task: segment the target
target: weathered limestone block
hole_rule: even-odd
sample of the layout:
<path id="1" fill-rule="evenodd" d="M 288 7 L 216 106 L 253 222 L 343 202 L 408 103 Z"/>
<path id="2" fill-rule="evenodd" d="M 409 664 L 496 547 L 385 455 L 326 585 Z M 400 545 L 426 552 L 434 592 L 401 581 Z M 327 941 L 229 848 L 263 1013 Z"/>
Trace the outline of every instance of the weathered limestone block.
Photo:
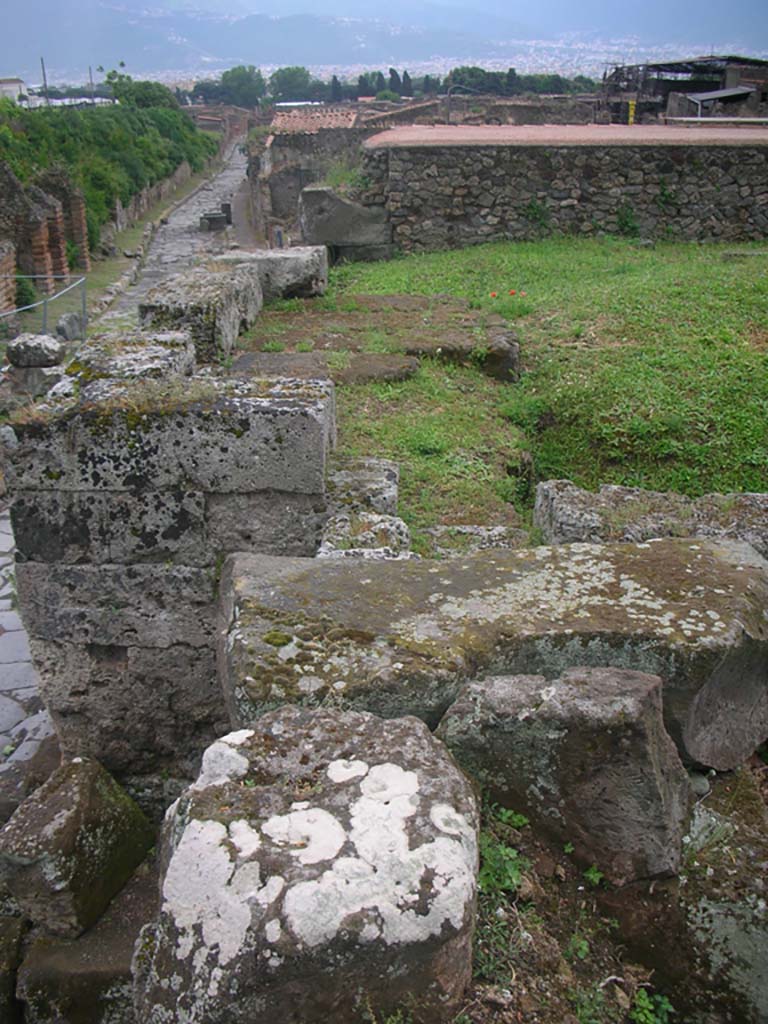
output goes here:
<path id="1" fill-rule="evenodd" d="M 139 305 L 139 319 L 144 326 L 162 330 L 181 330 L 189 333 L 193 340 L 198 361 L 205 363 L 228 357 L 232 352 L 241 329 L 246 328 L 254 321 L 262 306 L 263 300 L 258 276 L 236 267 L 218 270 L 200 267 L 173 276 L 153 288 Z"/>
<path id="2" fill-rule="evenodd" d="M 206 516 L 209 548 L 219 559 L 221 554 L 239 551 L 273 552 L 302 557 L 311 557 L 318 551 L 322 530 L 328 516 L 325 498 L 319 494 L 288 493 L 270 490 L 246 494 L 214 494 L 206 496 Z"/>
<path id="3" fill-rule="evenodd" d="M 764 799 L 749 768 L 713 778 L 710 796 L 695 807 L 689 834 L 684 838 L 685 860 L 680 878 L 657 882 L 653 887 L 640 883 L 617 890 L 604 889 L 597 893 L 602 913 L 618 920 L 623 943 L 630 958 L 654 969 L 654 983 L 665 992 L 673 993 L 677 1015 L 687 1022 L 723 1021 L 731 1024 L 761 1024 L 768 1019 L 768 918 L 765 911 L 768 894 L 768 819 Z"/>
<path id="4" fill-rule="evenodd" d="M 144 863 L 112 902 L 96 925 L 77 939 L 61 939 L 54 941 L 47 937 L 34 942 L 26 954 L 18 974 L 17 995 L 23 1003 L 26 1024 L 134 1024 L 131 966 L 134 945 L 142 927 L 156 916 L 158 897 L 157 869 Z"/>
<path id="5" fill-rule="evenodd" d="M 399 472 L 398 464 L 389 460 L 372 458 L 335 458 L 329 470 L 327 482 L 328 501 L 336 512 L 369 510 L 382 515 L 396 515 L 398 506 Z"/>
<path id="6" fill-rule="evenodd" d="M 441 558 L 460 557 L 486 549 L 510 549 L 530 546 L 530 535 L 527 530 L 504 526 L 489 527 L 473 525 L 440 525 L 423 531 L 431 540 L 433 553 Z"/>
<path id="7" fill-rule="evenodd" d="M 163 648 L 143 646 L 143 636 L 132 646 L 91 644 L 84 646 L 29 636 L 33 657 L 40 679 L 40 691 L 56 727 L 63 751 L 70 756 L 97 757 L 110 771 L 120 774 L 171 770 L 182 773 L 191 771 L 203 749 L 228 723 L 217 678 L 214 653 L 210 649 L 179 644 Z"/>
<path id="8" fill-rule="evenodd" d="M 552 683 L 541 676 L 497 676 L 468 683 L 442 719 L 437 731 L 463 768 L 493 801 L 524 813 L 541 829 L 559 842 L 572 842 L 577 855 L 588 864 L 595 863 L 617 885 L 637 879 L 675 874 L 679 870 L 690 796 L 689 779 L 662 721 L 661 680 L 656 676 L 621 669 L 585 668 L 569 670 Z"/>
<path id="9" fill-rule="evenodd" d="M 31 368 L 52 367 L 58 365 L 63 359 L 65 352 L 65 346 L 61 340 L 50 335 L 25 333 L 7 343 L 6 354 L 9 361 L 13 366 L 21 368 Z"/>
<path id="10" fill-rule="evenodd" d="M 768 493 L 709 494 L 695 500 L 673 492 L 665 493 L 613 485 L 602 485 L 596 494 L 577 487 L 568 480 L 551 480 L 540 483 L 537 487 L 534 521 L 548 543 L 570 543 L 576 541 L 604 542 L 618 540 L 635 542 L 667 536 L 718 537 L 747 541 L 764 557 L 768 557 Z"/>
<path id="11" fill-rule="evenodd" d="M 325 294 L 328 281 L 328 252 L 323 244 L 285 249 L 271 249 L 254 252 L 231 252 L 217 258 L 215 265 L 225 267 L 239 266 L 254 268 L 258 275 L 265 303 L 279 298 L 310 297 Z"/>
<path id="12" fill-rule="evenodd" d="M 378 552 L 389 558 L 394 558 L 410 552 L 410 532 L 404 521 L 396 516 L 361 511 L 359 512 L 340 512 L 330 518 L 324 529 L 318 557 L 328 558 L 343 557 L 350 555 L 364 556 L 369 553 Z"/>
<path id="13" fill-rule="evenodd" d="M 78 349 L 74 360 L 67 365 L 67 373 L 87 381 L 99 378 L 156 378 L 174 375 L 190 376 L 196 369 L 194 344 L 189 334 L 175 331 L 133 331 L 128 335 L 124 332 L 111 331 L 92 337 Z"/>
<path id="14" fill-rule="evenodd" d="M 474 337 L 470 332 L 450 333 L 436 346 L 429 338 L 426 344 L 423 340 L 405 343 L 405 353 L 421 356 L 431 356 L 445 362 L 476 366 L 489 376 L 507 383 L 519 381 L 521 371 L 520 362 L 520 348 L 516 333 L 508 329 L 490 328 L 483 340 Z"/>
<path id="15" fill-rule="evenodd" d="M 352 705 L 387 717 L 413 713 L 435 727 L 465 681 L 480 674 L 541 674 L 552 680 L 572 666 L 610 666 L 657 674 L 663 679 L 665 723 L 684 757 L 723 770 L 739 765 L 768 735 L 768 566 L 747 544 L 666 540 L 635 545 L 590 545 L 489 552 L 447 562 L 362 563 L 354 559 L 282 559 L 251 555 L 233 556 L 225 565 L 222 581 L 221 676 L 233 723 L 247 725 L 263 712 L 287 702 L 312 703 L 332 694 Z"/>
<path id="16" fill-rule="evenodd" d="M 355 246 L 388 246 L 393 239 L 387 212 L 384 207 L 367 207 L 337 195 L 331 188 L 322 186 L 309 186 L 302 189 L 299 202 L 299 220 L 303 238 L 312 245 Z"/>
<path id="17" fill-rule="evenodd" d="M 477 809 L 472 789 L 440 743 L 415 719 L 384 721 L 372 715 L 287 708 L 263 717 L 252 729 L 231 733 L 206 750 L 200 776 L 168 813 L 162 843 L 162 901 L 158 923 L 145 929 L 135 949 L 136 1016 L 145 1024 L 183 1019 L 191 1024 L 271 1024 L 275 1021 L 351 1024 L 368 1012 L 382 1018 L 405 1005 L 419 1024 L 453 1019 L 470 973 L 477 857 Z"/>
<path id="18" fill-rule="evenodd" d="M 80 314 L 73 312 L 68 312 L 59 317 L 56 324 L 56 332 L 57 336 L 65 341 L 73 341 L 85 338 L 85 333 L 83 327 L 82 318 Z"/>
<path id="19" fill-rule="evenodd" d="M 100 380 L 82 389 L 81 395 L 50 404 L 36 419 L 14 425 L 19 444 L 10 452 L 7 479 L 10 490 L 123 491 L 181 489 L 219 493 L 248 492 L 275 488 L 284 492 L 323 493 L 326 457 L 335 437 L 334 387 L 328 382 L 252 379 L 245 381 L 218 378 L 194 377 L 174 380 L 109 382 Z"/>
<path id="20" fill-rule="evenodd" d="M 173 563 L 191 566 L 214 564 L 217 552 L 210 546 L 206 524 L 206 497 L 202 493 L 173 490 L 133 492 L 123 491 L 53 491 L 25 491 L 17 493 L 11 509 L 11 519 L 16 545 L 16 562 L 25 561 L 59 563 Z"/>
<path id="21" fill-rule="evenodd" d="M 141 645 L 150 648 L 164 648 L 179 643 L 195 647 L 210 647 L 215 630 L 217 595 L 217 582 L 212 568 L 158 565 L 68 565 L 26 562 L 16 566 L 16 583 L 25 626 L 30 635 L 52 641 L 61 640 L 80 645 Z"/>
<path id="22" fill-rule="evenodd" d="M 112 898 L 123 886 L 154 842 L 153 830 L 137 806 L 98 763 L 76 759 L 58 769 L 45 784 L 23 802 L 0 832 L 0 874 L 27 918 L 53 934 L 77 936 L 98 920 Z"/>

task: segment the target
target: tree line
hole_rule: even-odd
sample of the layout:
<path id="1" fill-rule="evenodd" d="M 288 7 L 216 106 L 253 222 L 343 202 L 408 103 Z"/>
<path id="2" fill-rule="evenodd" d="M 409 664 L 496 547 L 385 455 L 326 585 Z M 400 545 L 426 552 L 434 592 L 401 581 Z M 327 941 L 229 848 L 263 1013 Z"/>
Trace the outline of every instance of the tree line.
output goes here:
<path id="1" fill-rule="evenodd" d="M 444 78 L 437 75 L 410 76 L 409 71 L 390 68 L 386 76 L 381 70 L 362 73 L 355 80 L 341 80 L 334 74 L 329 82 L 314 77 L 307 68 L 299 66 L 280 68 L 266 78 L 258 68 L 251 65 L 235 67 L 224 72 L 218 80 L 197 81 L 189 94 L 192 100 L 212 104 L 221 103 L 253 108 L 265 101 L 283 102 L 298 101 L 337 102 L 374 96 L 378 99 L 393 99 L 434 96 L 453 87 L 456 92 L 471 92 L 503 96 L 552 93 L 569 94 L 595 91 L 599 84 L 592 79 L 581 75 L 569 78 L 556 74 L 518 74 L 513 67 L 505 71 L 488 71 L 482 68 L 465 66 L 454 68 Z"/>

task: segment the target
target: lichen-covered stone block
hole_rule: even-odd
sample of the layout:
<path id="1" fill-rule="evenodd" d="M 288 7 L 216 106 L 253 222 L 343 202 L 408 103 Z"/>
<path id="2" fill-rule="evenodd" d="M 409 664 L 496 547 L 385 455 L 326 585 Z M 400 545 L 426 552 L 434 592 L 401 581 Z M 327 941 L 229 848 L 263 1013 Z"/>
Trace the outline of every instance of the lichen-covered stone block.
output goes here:
<path id="1" fill-rule="evenodd" d="M 9 455 L 7 481 L 10 491 L 155 491 L 175 489 L 223 493 L 247 492 L 271 489 L 308 494 L 323 493 L 327 455 L 335 439 L 335 411 L 333 385 L 328 382 L 284 380 L 237 380 L 201 377 L 146 381 L 97 381 L 82 389 L 80 395 L 50 403 L 36 416 L 13 424 L 19 442 Z"/>
<path id="2" fill-rule="evenodd" d="M 361 511 L 357 512 L 340 512 L 332 516 L 325 525 L 318 557 L 330 558 L 350 556 L 355 557 L 376 556 L 394 558 L 410 555 L 410 532 L 404 521 L 396 516 Z"/>
<path id="3" fill-rule="evenodd" d="M 188 376 L 194 373 L 196 366 L 194 342 L 189 334 L 176 331 L 119 331 L 113 330 L 90 337 L 87 343 L 78 348 L 75 358 L 67 366 L 67 373 L 86 382 L 99 378 L 156 378 L 174 375 Z"/>
<path id="4" fill-rule="evenodd" d="M 328 278 L 328 252 L 324 245 L 261 250 L 255 252 L 231 252 L 218 257 L 214 264 L 218 267 L 231 267 L 252 268 L 258 275 L 265 303 L 280 298 L 323 296 L 327 288 Z"/>
<path id="5" fill-rule="evenodd" d="M 168 813 L 162 841 L 161 909 L 156 923 L 146 928 L 137 944 L 134 963 L 137 1018 L 147 1024 L 183 1019 L 192 1024 L 272 1024 L 276 1021 L 352 1024 L 369 1012 L 381 1020 L 404 1005 L 419 1024 L 441 1024 L 457 1013 L 470 974 L 477 860 L 477 808 L 472 789 L 441 744 L 415 719 L 384 721 L 372 715 L 287 708 L 264 717 L 251 729 L 225 735 L 205 752 L 200 776 Z"/>
<path id="6" fill-rule="evenodd" d="M 179 643 L 194 647 L 210 647 L 215 629 L 217 597 L 217 582 L 213 568 L 158 565 L 68 565 L 27 562 L 16 566 L 16 583 L 26 629 L 32 636 L 53 641 L 65 639 L 68 643 L 103 646 L 140 644 L 148 648 L 165 648 Z"/>
<path id="7" fill-rule="evenodd" d="M 614 485 L 602 485 L 597 493 L 578 488 L 568 480 L 550 480 L 537 484 L 534 524 L 540 529 L 547 543 L 630 541 L 635 542 L 667 536 L 681 536 L 734 539 L 748 542 L 764 557 L 768 557 L 768 493 L 744 493 L 708 494 L 696 499 L 672 492 L 658 492 Z"/>
<path id="8" fill-rule="evenodd" d="M 328 474 L 327 487 L 328 500 L 334 512 L 354 512 L 367 510 L 383 515 L 396 515 L 398 510 L 399 470 L 398 464 L 390 460 L 371 458 L 334 458 Z"/>
<path id="9" fill-rule="evenodd" d="M 595 864 L 617 885 L 637 879 L 677 874 L 681 864 L 682 842 L 689 810 L 690 784 L 676 749 L 662 723 L 661 681 L 658 676 L 611 668 L 570 669 L 552 683 L 541 676 L 496 676 L 468 683 L 442 719 L 437 732 L 466 772 L 478 781 L 489 799 L 526 814 L 537 827 L 559 842 L 571 842 L 582 861 Z"/>
<path id="10" fill-rule="evenodd" d="M 288 556 L 311 557 L 316 554 L 321 540 L 321 533 L 328 516 L 325 498 L 319 494 L 288 493 L 270 490 L 243 494 L 212 494 L 206 496 L 206 522 L 209 552 L 215 552 L 217 556 L 238 551 L 275 552 Z"/>
<path id="11" fill-rule="evenodd" d="M 25 491 L 16 494 L 10 513 L 18 562 L 27 561 L 54 563 L 124 564 L 172 562 L 190 566 L 208 565 L 215 561 L 216 552 L 209 543 L 206 522 L 206 496 L 201 493 L 177 490 L 130 492 L 82 491 L 52 491 Z"/>
<path id="12" fill-rule="evenodd" d="M 662 677 L 665 724 L 684 757 L 723 770 L 742 763 L 768 734 L 768 565 L 747 545 L 730 542 L 663 540 L 638 544 L 580 545 L 482 553 L 450 561 L 364 562 L 354 559 L 282 559 L 251 555 L 232 556 L 223 571 L 220 661 L 223 684 L 233 722 L 247 726 L 262 712 L 288 702 L 311 703 L 333 696 L 352 706 L 387 716 L 414 714 L 435 726 L 466 681 L 480 674 L 541 674 L 552 680 L 574 666 L 607 666 L 651 673 Z"/>
<path id="13" fill-rule="evenodd" d="M 239 332 L 253 323 L 263 304 L 260 279 L 245 268 L 208 266 L 195 268 L 167 279 L 151 290 L 139 305 L 139 319 L 144 326 L 162 330 L 181 330 L 189 333 L 193 339 L 198 362 L 205 363 L 228 357 L 234 348 Z"/>
<path id="14" fill-rule="evenodd" d="M 122 887 L 146 855 L 154 840 L 153 830 L 137 806 L 98 763 L 76 759 L 57 770 L 44 784 L 22 803 L 0 833 L 0 874 L 27 918 L 56 935 L 78 935 L 98 920 L 111 899 Z"/>
<path id="15" fill-rule="evenodd" d="M 54 722 L 64 752 L 70 756 L 96 756 L 110 771 L 120 774 L 170 770 L 183 774 L 192 770 L 203 749 L 228 723 L 212 649 L 179 644 L 163 648 L 143 646 L 144 636 L 137 636 L 133 645 L 102 644 L 76 645 L 62 639 L 46 640 L 31 635 L 30 644 L 40 681 L 40 692 Z"/>

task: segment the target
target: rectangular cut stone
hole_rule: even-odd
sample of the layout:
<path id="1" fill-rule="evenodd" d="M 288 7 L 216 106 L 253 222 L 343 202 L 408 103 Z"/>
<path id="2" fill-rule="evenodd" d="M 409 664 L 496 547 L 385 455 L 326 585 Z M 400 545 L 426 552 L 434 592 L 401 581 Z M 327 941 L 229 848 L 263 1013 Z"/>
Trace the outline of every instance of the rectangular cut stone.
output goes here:
<path id="1" fill-rule="evenodd" d="M 216 266 L 253 267 L 257 272 L 265 301 L 271 301 L 279 298 L 308 297 L 325 294 L 328 281 L 328 251 L 325 245 L 262 250 L 256 252 L 231 252 L 217 258 Z"/>
<path id="2" fill-rule="evenodd" d="M 225 493 L 278 489 L 284 492 L 324 493 L 326 456 L 335 439 L 335 409 L 333 385 L 327 381 L 267 380 L 240 380 L 195 377 L 152 381 L 96 382 L 83 389 L 80 395 L 50 403 L 36 418 L 13 424 L 19 443 L 9 452 L 7 481 L 10 490 L 129 491 L 178 489 Z"/>
<path id="3" fill-rule="evenodd" d="M 113 330 L 91 337 L 88 342 L 77 350 L 76 358 L 67 366 L 67 373 L 88 380 L 104 377 L 111 378 L 157 378 L 172 375 L 192 375 L 195 370 L 195 350 L 193 341 L 189 333 L 169 331 L 121 331 Z"/>
<path id="4" fill-rule="evenodd" d="M 252 324 L 262 307 L 263 301 L 259 276 L 237 267 L 217 267 L 213 265 L 207 268 L 198 267 L 167 279 L 151 290 L 139 306 L 139 319 L 144 326 L 164 330 L 183 330 L 190 334 L 194 342 L 197 359 L 201 362 L 208 362 L 227 357 L 232 351 L 240 331 Z"/>
<path id="5" fill-rule="evenodd" d="M 229 728 L 212 650 L 179 643 L 167 648 L 92 644 L 85 646 L 30 637 L 31 649 L 40 677 L 40 691 L 53 720 L 65 755 L 94 757 L 115 774 L 168 771 L 186 775 L 194 771 L 203 749 Z"/>
<path id="6" fill-rule="evenodd" d="M 576 545 L 483 553 L 447 562 L 284 559 L 253 555 L 233 555 L 224 566 L 219 667 L 231 716 L 239 727 L 269 709 L 288 702 L 313 703 L 330 698 L 389 717 L 413 713 L 435 726 L 465 681 L 484 674 L 539 674 L 554 680 L 572 666 L 611 666 L 656 674 L 662 678 L 665 721 L 681 752 L 689 759 L 723 770 L 741 763 L 768 735 L 768 566 L 746 543 L 672 540 L 636 544 Z"/>
<path id="7" fill-rule="evenodd" d="M 19 600 L 26 629 L 35 637 L 84 645 L 141 645 L 148 648 L 167 648 L 180 642 L 195 647 L 211 646 L 216 620 L 217 583 L 213 569 L 178 566 L 64 565 L 28 562 L 19 564 L 16 571 Z"/>
<path id="8" fill-rule="evenodd" d="M 287 556 L 312 557 L 319 547 L 321 534 L 327 518 L 326 501 L 321 495 L 290 494 L 277 491 L 265 491 L 248 494 L 213 494 L 206 497 L 206 518 L 210 550 L 218 554 L 245 551 L 272 553 L 277 552 Z"/>
<path id="9" fill-rule="evenodd" d="M 172 562 L 192 566 L 212 564 L 217 554 L 207 544 L 205 522 L 205 497 L 202 493 L 168 490 L 133 493 L 122 491 L 28 491 L 17 493 L 11 512 L 16 542 L 16 558 L 20 561 L 67 563 L 113 563 Z"/>

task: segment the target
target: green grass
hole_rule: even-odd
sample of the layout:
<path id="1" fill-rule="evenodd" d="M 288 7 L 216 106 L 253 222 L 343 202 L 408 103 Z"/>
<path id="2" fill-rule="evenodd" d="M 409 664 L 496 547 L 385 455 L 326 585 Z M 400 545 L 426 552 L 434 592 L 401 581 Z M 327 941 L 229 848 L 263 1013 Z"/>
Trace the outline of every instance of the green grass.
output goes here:
<path id="1" fill-rule="evenodd" d="M 473 307 L 498 313 L 519 333 L 526 374 L 519 385 L 489 394 L 479 385 L 462 418 L 462 431 L 450 430 L 454 449 L 464 429 L 470 434 L 469 452 L 487 463 L 488 450 L 497 446 L 500 428 L 487 404 L 510 424 L 509 444 L 531 450 L 536 478 L 568 477 L 586 488 L 610 482 L 697 495 L 711 491 L 768 489 L 768 256 L 745 259 L 723 258 L 733 250 L 765 254 L 765 244 L 720 245 L 666 244 L 644 249 L 627 240 L 608 238 L 601 240 L 558 239 L 528 243 L 495 244 L 459 251 L 405 257 L 386 263 L 344 265 L 333 272 L 333 299 L 341 306 L 347 293 L 403 293 L 467 297 Z M 434 484 L 422 460 L 444 459 L 448 452 L 427 454 L 409 449 L 407 422 L 396 439 L 385 409 L 374 410 L 382 415 L 380 440 L 371 428 L 367 442 L 396 458 L 405 454 L 406 489 L 414 471 L 421 487 Z M 429 410 L 443 399 L 423 394 L 424 379 L 435 373 L 429 370 L 398 394 L 397 402 L 428 431 L 435 415 L 443 422 L 459 412 L 455 403 L 433 414 Z M 489 425 L 489 414 L 494 425 L 485 447 L 477 448 L 478 424 Z"/>

